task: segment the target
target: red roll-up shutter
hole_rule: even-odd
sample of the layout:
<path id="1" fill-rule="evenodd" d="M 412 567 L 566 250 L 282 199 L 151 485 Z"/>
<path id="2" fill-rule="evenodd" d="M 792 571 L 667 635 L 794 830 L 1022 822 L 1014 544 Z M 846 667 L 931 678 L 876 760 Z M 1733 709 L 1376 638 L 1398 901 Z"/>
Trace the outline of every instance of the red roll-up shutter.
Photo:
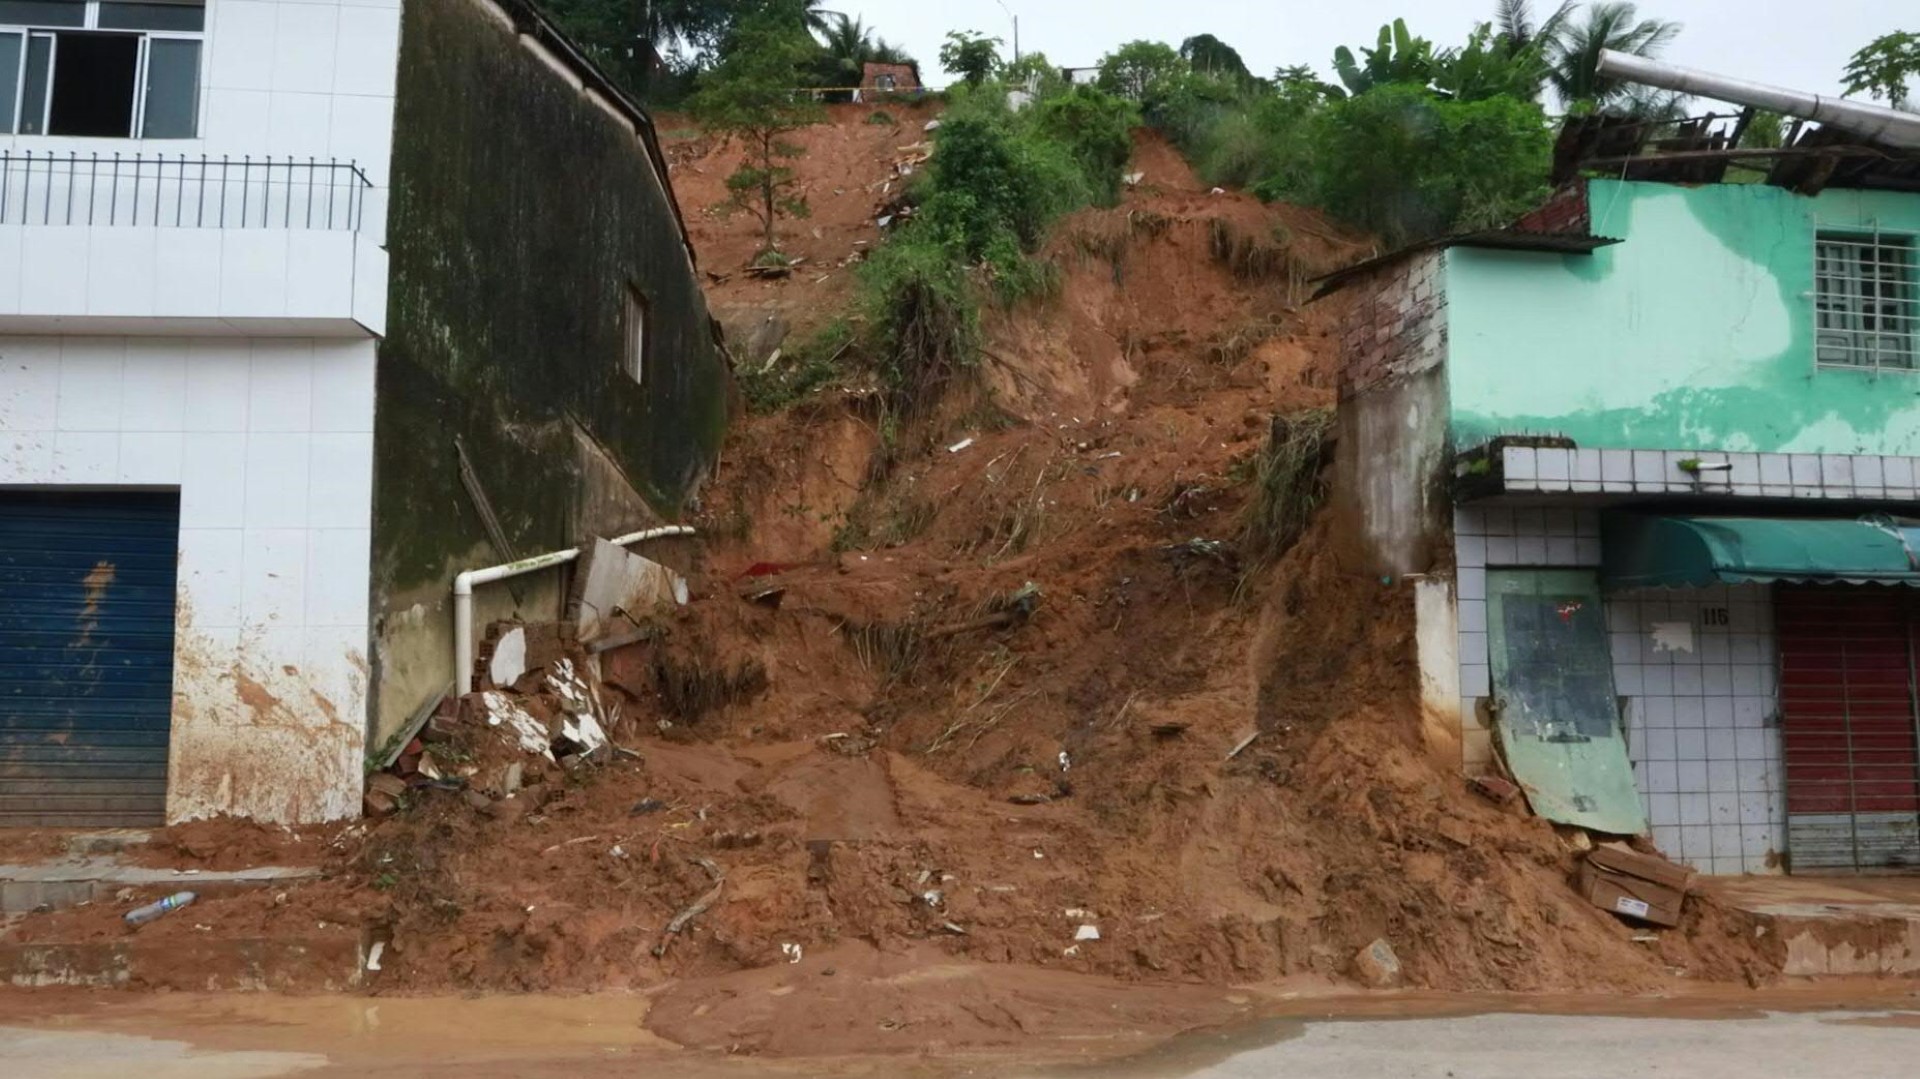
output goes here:
<path id="1" fill-rule="evenodd" d="M 1779 688 L 1782 719 L 1791 866 L 1796 871 L 1867 870 L 1920 866 L 1920 736 L 1916 735 L 1915 648 L 1920 639 L 1920 618 L 1910 589 L 1875 585 L 1785 586 L 1776 587 L 1776 636 L 1781 665 Z"/>

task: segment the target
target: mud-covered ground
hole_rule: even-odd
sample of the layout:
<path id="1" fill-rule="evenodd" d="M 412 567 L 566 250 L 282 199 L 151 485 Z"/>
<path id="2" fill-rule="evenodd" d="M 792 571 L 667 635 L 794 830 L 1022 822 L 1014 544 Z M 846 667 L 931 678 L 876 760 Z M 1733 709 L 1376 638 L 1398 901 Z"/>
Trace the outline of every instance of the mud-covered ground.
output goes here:
<path id="1" fill-rule="evenodd" d="M 420 790 L 396 816 L 298 839 L 329 875 L 286 892 L 213 899 L 139 933 L 266 935 L 313 923 L 359 927 L 387 949 L 372 992 L 645 990 L 647 1029 L 676 1043 L 738 1054 L 957 1052 L 1127 1032 L 1150 1038 L 1233 1020 L 1251 1004 L 1234 986 L 1352 987 L 1355 955 L 1377 939 L 1391 945 L 1409 986 L 1428 990 L 1662 992 L 1687 983 L 1763 984 L 1779 960 L 1749 918 L 1700 897 L 1675 931 L 1632 929 L 1577 898 L 1571 846 L 1546 823 L 1472 793 L 1444 733 L 1424 729 L 1415 698 L 1410 584 L 1369 575 L 1325 513 L 1276 561 L 1254 559 L 1243 522 L 1274 419 L 1334 405 L 1337 302 L 1307 306 L 1308 279 L 1370 251 L 1306 211 L 1203 190 L 1164 143 L 1143 140 L 1136 165 L 1147 177 L 1122 203 L 1061 222 L 1047 251 L 1062 273 L 1058 295 L 990 316 L 982 365 L 918 415 L 899 423 L 855 377 L 772 415 L 743 417 L 700 509 L 701 542 L 659 554 L 689 572 L 693 602 L 660 623 L 658 639 L 604 656 L 599 690 L 618 707 L 611 734 L 632 754 L 572 772 L 528 758 L 472 719 L 454 747 L 483 794 Z M 694 140 L 675 150 L 675 182 L 699 240 L 717 306 L 748 325 L 762 312 L 804 327 L 846 302 L 848 270 L 897 155 L 923 137 L 917 116 L 892 127 L 844 110 L 805 137 L 814 214 L 792 241 L 823 272 L 770 283 L 738 276 L 748 222 L 705 212 L 723 189 L 727 151 Z M 271 861 L 287 835 L 263 828 L 245 837 L 169 832 L 166 858 L 228 862 L 237 848 Z M 114 904 L 22 921 L 15 940 L 96 938 L 125 933 Z M 500 775 L 518 761 L 528 784 L 508 799 Z M 666 927 L 708 898 L 679 934 Z"/>

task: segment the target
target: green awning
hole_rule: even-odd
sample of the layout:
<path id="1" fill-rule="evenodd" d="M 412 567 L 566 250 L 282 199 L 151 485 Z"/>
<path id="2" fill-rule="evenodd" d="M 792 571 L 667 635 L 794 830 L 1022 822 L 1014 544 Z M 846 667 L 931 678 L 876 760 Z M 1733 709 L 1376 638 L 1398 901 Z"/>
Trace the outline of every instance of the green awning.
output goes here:
<path id="1" fill-rule="evenodd" d="M 1608 588 L 1687 587 L 1783 581 L 1798 582 L 1920 584 L 1920 566 L 1913 553 L 1920 548 L 1920 529 L 1889 519 L 1806 519 L 1739 517 L 1665 517 L 1612 514 L 1603 523 L 1603 579 Z"/>

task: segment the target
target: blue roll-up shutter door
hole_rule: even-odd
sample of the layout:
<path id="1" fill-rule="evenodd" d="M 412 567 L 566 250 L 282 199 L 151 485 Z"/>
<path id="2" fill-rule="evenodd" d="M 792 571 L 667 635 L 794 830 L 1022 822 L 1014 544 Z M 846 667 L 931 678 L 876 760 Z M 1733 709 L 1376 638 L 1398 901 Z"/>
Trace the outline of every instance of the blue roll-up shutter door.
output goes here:
<path id="1" fill-rule="evenodd" d="M 0 491 L 0 826 L 140 826 L 164 824 L 172 687 L 179 496 L 144 492 L 74 493 Z"/>

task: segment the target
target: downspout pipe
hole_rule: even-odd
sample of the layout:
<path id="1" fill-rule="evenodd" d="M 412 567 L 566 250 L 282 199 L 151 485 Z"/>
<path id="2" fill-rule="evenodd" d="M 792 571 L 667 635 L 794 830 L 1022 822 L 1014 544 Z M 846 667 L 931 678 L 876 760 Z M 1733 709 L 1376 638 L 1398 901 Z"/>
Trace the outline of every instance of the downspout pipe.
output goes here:
<path id="1" fill-rule="evenodd" d="M 472 691 L 474 678 L 473 591 L 477 586 L 571 563 L 582 555 L 581 547 L 524 558 L 511 563 L 464 571 L 455 577 L 453 587 L 454 615 L 454 684 L 457 696 L 464 696 Z M 692 526 L 672 525 L 636 532 L 613 539 L 612 543 L 623 547 L 655 539 L 696 535 L 696 531 Z"/>
<path id="2" fill-rule="evenodd" d="M 1892 147 L 1920 150 L 1920 115 L 1868 103 L 1796 91 L 1700 71 L 1614 50 L 1603 50 L 1598 61 L 1598 72 L 1606 77 L 1677 92 L 1772 111 L 1805 120 L 1810 120 Z"/>

